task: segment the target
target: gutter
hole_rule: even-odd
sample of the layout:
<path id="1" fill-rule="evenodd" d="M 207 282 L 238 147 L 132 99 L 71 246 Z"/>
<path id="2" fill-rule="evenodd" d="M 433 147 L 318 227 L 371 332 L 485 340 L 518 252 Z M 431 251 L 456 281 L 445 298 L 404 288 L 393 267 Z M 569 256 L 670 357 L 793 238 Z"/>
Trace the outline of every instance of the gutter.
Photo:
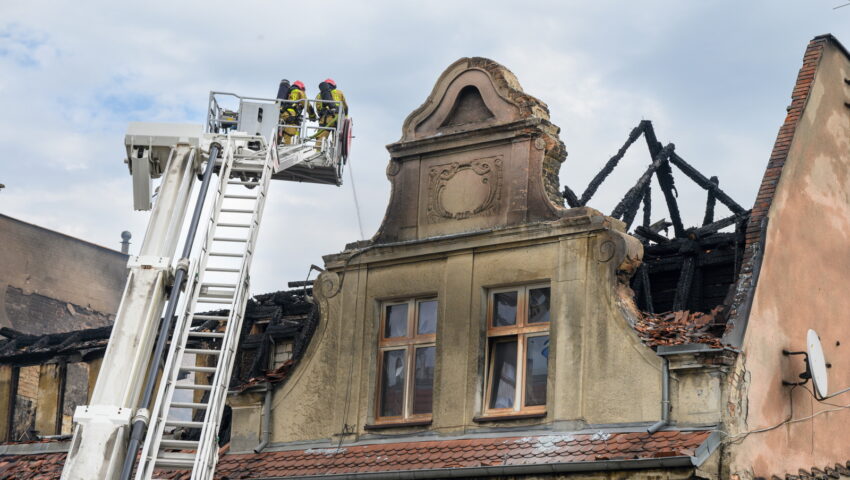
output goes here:
<path id="1" fill-rule="evenodd" d="M 270 442 L 271 424 L 271 413 L 272 391 L 271 383 L 266 383 L 266 387 L 263 405 L 262 419 L 261 442 L 253 449 L 254 453 L 259 454 L 267 447 Z"/>
<path id="2" fill-rule="evenodd" d="M 324 475 L 296 476 L 254 477 L 254 480 L 314 480 L 318 478 L 340 480 L 405 480 L 486 477 L 551 474 L 578 472 L 596 472 L 649 469 L 654 468 L 688 468 L 696 466 L 693 457 L 687 456 L 675 456 L 671 457 L 628 460 L 603 460 L 599 461 L 545 464 L 488 466 L 432 469 L 426 470 L 412 470 L 369 472 Z"/>
<path id="3" fill-rule="evenodd" d="M 669 385 L 670 381 L 669 366 L 669 361 L 666 356 L 662 356 L 662 388 L 661 411 L 661 419 L 647 429 L 647 433 L 654 434 L 670 423 L 670 402 Z"/>

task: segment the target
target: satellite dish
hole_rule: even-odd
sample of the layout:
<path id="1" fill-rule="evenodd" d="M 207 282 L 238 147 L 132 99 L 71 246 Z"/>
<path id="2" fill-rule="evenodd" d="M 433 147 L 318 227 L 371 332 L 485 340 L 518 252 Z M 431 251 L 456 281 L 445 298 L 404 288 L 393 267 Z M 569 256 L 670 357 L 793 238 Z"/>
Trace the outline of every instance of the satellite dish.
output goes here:
<path id="1" fill-rule="evenodd" d="M 828 397 L 828 380 L 826 363 L 821 343 L 818 334 L 810 328 L 807 333 L 807 356 L 808 366 L 816 393 L 822 398 Z"/>

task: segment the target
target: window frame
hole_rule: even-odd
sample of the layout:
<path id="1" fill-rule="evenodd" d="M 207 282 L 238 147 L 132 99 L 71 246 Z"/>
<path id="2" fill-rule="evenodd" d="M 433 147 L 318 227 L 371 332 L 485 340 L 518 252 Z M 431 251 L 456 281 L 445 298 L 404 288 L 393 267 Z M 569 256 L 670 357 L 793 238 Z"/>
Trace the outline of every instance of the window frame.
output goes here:
<path id="1" fill-rule="evenodd" d="M 380 307 L 376 369 L 377 375 L 374 417 L 376 425 L 388 424 L 418 423 L 431 421 L 433 414 L 433 400 L 434 384 L 432 383 L 432 399 L 431 412 L 426 414 L 413 414 L 413 407 L 415 383 L 415 358 L 418 348 L 431 347 L 435 349 L 435 371 L 436 369 L 436 331 L 439 324 L 439 302 L 437 296 L 424 296 L 401 300 L 396 300 L 381 302 Z M 381 416 L 384 375 L 384 353 L 393 350 L 405 350 L 405 375 L 402 414 L 397 416 Z M 407 336 L 385 338 L 388 308 L 396 305 L 407 305 Z M 437 302 L 435 332 L 428 334 L 419 334 L 419 304 L 431 301 Z"/>
<path id="2" fill-rule="evenodd" d="M 526 354 L 528 338 L 542 336 L 550 336 L 550 329 L 552 320 L 551 307 L 552 294 L 551 283 L 536 283 L 489 289 L 487 293 L 486 326 L 486 349 L 482 412 L 485 417 L 546 414 L 547 400 L 541 405 L 526 406 L 526 375 L 527 363 Z M 516 342 L 516 367 L 513 406 L 506 408 L 490 408 L 495 370 L 495 347 L 497 343 L 507 342 L 512 340 Z M 517 292 L 517 300 L 515 321 L 513 325 L 503 326 L 494 326 L 495 312 L 495 295 L 508 292 Z M 545 322 L 528 323 L 529 291 L 542 288 L 549 288 L 549 320 Z M 547 397 L 548 395 L 548 378 L 549 364 L 547 355 Z"/>

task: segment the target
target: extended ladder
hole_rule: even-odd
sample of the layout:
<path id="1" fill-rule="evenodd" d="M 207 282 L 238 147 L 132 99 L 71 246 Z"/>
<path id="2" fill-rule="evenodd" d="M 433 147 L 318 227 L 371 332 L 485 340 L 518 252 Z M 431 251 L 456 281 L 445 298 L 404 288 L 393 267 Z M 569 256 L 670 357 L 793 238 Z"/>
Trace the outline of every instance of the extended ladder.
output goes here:
<path id="1" fill-rule="evenodd" d="M 274 134 L 268 143 L 263 137 L 234 133 L 217 136 L 223 144 L 223 153 L 219 168 L 219 181 L 207 223 L 206 234 L 198 261 L 190 266 L 186 289 L 187 295 L 183 313 L 176 322 L 144 445 L 137 469 L 136 480 L 154 479 L 154 469 L 192 469 L 192 480 L 212 480 L 218 459 L 218 434 L 248 297 L 249 271 L 268 189 L 275 167 L 280 164 Z M 200 440 L 184 440 L 165 438 L 170 428 L 200 429 Z M 180 411 L 203 412 L 203 421 L 175 417 Z M 198 366 L 197 361 L 189 362 L 192 354 L 212 359 L 214 366 Z M 190 391 L 193 396 L 187 401 L 175 397 L 175 392 Z M 215 325 L 211 330 L 199 331 L 198 322 Z M 213 315 L 194 313 L 198 310 L 227 312 Z M 212 375 L 210 383 L 198 380 L 200 375 Z M 189 342 L 196 344 L 206 342 L 204 348 L 190 348 Z M 197 377 L 188 382 L 182 380 L 187 375 Z"/>

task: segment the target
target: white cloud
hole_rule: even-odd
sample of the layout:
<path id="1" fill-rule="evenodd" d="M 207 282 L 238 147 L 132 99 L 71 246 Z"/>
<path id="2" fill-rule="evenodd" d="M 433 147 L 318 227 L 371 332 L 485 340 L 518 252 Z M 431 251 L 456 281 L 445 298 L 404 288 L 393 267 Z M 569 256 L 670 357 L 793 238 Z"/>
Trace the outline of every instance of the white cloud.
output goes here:
<path id="1" fill-rule="evenodd" d="M 0 7 L 0 180 L 8 187 L 0 193 L 0 212 L 116 248 L 121 230 L 132 230 L 136 247 L 143 237 L 146 214 L 132 212 L 130 182 L 123 159 L 123 133 L 128 121 L 168 121 L 201 123 L 209 89 L 233 91 L 249 95 L 273 95 L 280 77 L 300 78 L 312 94 L 318 81 L 332 75 L 349 98 L 355 120 L 354 168 L 366 235 L 370 237 L 383 217 L 390 189 L 384 173 L 388 156 L 383 146 L 398 139 L 402 120 L 424 100 L 441 71 L 459 56 L 489 56 L 513 70 L 528 92 L 546 102 L 571 154 L 561 172 L 562 181 L 580 191 L 642 118 L 653 119 L 662 142 L 674 141 L 684 157 L 707 174 L 719 175 L 723 186 L 745 205 L 752 200 L 808 37 L 827 31 L 850 38 L 845 16 L 834 13 L 830 6 L 795 2 L 716 3 L 599 1 L 577 5 L 553 0 L 525 2 L 471 0 L 447 2 L 325 2 L 322 7 L 300 9 L 318 18 L 289 19 L 289 4 L 253 0 L 237 4 L 224 1 L 148 2 L 136 6 L 110 2 L 35 2 L 5 2 Z M 308 266 L 359 237 L 348 175 L 342 188 L 276 183 L 264 221 L 254 272 L 254 291 L 284 288 L 287 280 L 301 279 Z M 643 145 L 637 144 L 592 203 L 608 212 L 649 161 Z M 702 193 L 681 200 L 701 216 Z M 709 65 L 756 66 L 716 72 Z M 758 23 L 758 34 L 742 29 L 746 23 Z M 727 112 L 737 102 L 749 107 Z"/>

